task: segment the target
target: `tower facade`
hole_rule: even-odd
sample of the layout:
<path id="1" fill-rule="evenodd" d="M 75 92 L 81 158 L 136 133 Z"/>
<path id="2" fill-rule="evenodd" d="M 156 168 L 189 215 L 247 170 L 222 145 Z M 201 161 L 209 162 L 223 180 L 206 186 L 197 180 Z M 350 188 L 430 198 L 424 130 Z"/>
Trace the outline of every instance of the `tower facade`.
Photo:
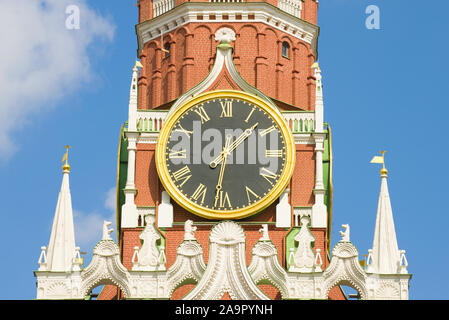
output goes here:
<path id="1" fill-rule="evenodd" d="M 86 269 L 80 267 L 79 248 L 64 248 L 59 251 L 43 247 L 36 274 L 39 299 L 84 299 L 97 285 L 104 285 L 98 299 L 346 299 L 340 285 L 354 287 L 360 299 L 407 299 L 409 278 L 404 251 L 397 248 L 385 170 L 383 174 L 377 219 L 388 223 L 376 223 L 374 243 L 363 269 L 356 247 L 350 242 L 349 225 L 343 225 L 342 238 L 331 251 L 330 244 L 332 209 L 332 148 L 330 127 L 324 120 L 322 75 L 317 60 L 318 27 L 317 22 L 318 1 L 312 0 L 189 2 L 169 0 L 139 0 L 139 20 L 136 26 L 139 59 L 132 70 L 128 118 L 121 128 L 119 144 L 117 189 L 117 244 L 110 238 L 110 223 L 105 221 L 102 238 L 94 249 L 93 259 Z M 48 268 L 47 257 L 56 253 L 60 260 L 69 257 L 65 271 Z M 54 223 L 52 233 L 64 233 L 72 240 L 73 232 Z M 66 219 L 72 219 L 71 212 L 64 210 Z M 62 190 L 68 190 L 68 177 L 65 181 Z M 57 210 L 54 221 L 62 214 Z"/>
<path id="2" fill-rule="evenodd" d="M 170 111 L 177 108 L 190 97 L 201 93 L 228 90 L 248 92 L 270 100 L 282 114 L 293 135 L 295 142 L 293 175 L 282 195 L 268 207 L 246 218 L 236 220 L 246 233 L 245 259 L 248 266 L 251 260 L 251 249 L 260 237 L 259 228 L 266 223 L 272 240 L 277 248 L 279 263 L 287 268 L 289 252 L 294 246 L 295 227 L 299 227 L 301 215 L 309 215 L 311 230 L 315 238 L 314 248 L 318 250 L 324 269 L 328 262 L 332 190 L 330 132 L 323 124 L 322 97 L 319 66 L 315 66 L 318 36 L 317 15 L 318 4 L 315 0 L 294 1 L 232 2 L 186 2 L 141 0 L 139 4 L 139 23 L 136 27 L 138 43 L 138 54 L 141 63 L 140 74 L 135 68 L 134 81 L 136 91 L 131 90 L 137 99 L 135 105 L 131 106 L 128 127 L 124 127 L 119 177 L 119 209 L 118 219 L 120 243 L 124 265 L 131 268 L 134 248 L 140 246 L 139 235 L 143 230 L 145 213 L 154 213 L 164 244 L 168 268 L 175 262 L 177 246 L 183 241 L 185 220 L 191 220 L 197 226 L 196 237 L 202 246 L 207 264 L 211 228 L 221 219 L 206 219 L 186 210 L 172 198 L 167 204 L 163 201 L 165 190 L 156 167 L 157 138 Z M 260 289 L 272 298 L 281 297 L 276 287 L 262 284 Z M 177 289 L 170 298 L 181 298 L 195 286 L 191 284 Z M 166 224 L 160 208 L 170 206 L 171 213 Z M 218 47 L 225 37 L 230 48 L 225 51 Z M 344 297 L 337 288 L 334 296 Z M 220 59 L 225 61 L 221 66 Z"/>

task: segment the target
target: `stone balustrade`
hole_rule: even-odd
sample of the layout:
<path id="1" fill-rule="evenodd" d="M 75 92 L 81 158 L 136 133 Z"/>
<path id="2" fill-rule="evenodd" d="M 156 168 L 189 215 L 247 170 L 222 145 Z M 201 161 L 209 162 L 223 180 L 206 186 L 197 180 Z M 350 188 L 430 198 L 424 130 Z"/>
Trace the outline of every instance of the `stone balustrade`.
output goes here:
<path id="1" fill-rule="evenodd" d="M 161 128 L 168 113 L 168 111 L 142 110 L 137 111 L 137 130 L 140 132 L 159 132 Z M 315 112 L 297 112 L 285 111 L 287 112 L 282 112 L 293 133 L 310 133 L 314 131 Z"/>

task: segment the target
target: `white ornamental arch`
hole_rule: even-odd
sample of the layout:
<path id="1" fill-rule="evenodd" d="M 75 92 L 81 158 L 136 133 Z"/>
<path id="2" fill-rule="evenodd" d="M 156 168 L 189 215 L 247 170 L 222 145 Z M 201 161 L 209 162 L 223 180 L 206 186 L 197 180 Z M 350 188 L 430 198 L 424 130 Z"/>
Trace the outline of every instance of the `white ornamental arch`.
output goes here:
<path id="1" fill-rule="evenodd" d="M 366 276 L 358 260 L 358 251 L 352 243 L 348 241 L 340 241 L 334 248 L 332 251 L 332 258 L 330 264 L 323 274 L 324 282 L 324 290 L 326 297 L 327 297 L 332 287 L 339 285 L 347 285 L 357 290 L 360 295 L 361 299 L 367 299 Z"/>
<path id="2" fill-rule="evenodd" d="M 100 285 L 104 285 L 109 284 L 117 286 L 123 293 L 125 298 L 131 297 L 131 293 L 129 287 L 129 274 L 127 269 L 122 264 L 120 260 L 120 252 L 118 247 L 113 240 L 102 240 L 98 242 L 93 251 L 93 257 L 91 262 L 87 268 L 83 271 L 81 276 L 82 280 L 81 291 L 83 296 L 85 296 L 94 288 Z"/>

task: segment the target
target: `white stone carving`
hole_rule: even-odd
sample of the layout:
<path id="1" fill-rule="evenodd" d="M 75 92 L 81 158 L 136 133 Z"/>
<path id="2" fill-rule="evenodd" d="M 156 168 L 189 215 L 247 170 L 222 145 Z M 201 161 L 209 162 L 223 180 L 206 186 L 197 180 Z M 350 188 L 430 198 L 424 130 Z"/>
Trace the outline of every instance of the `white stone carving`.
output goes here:
<path id="1" fill-rule="evenodd" d="M 252 259 L 250 265 L 248 266 L 248 270 L 252 278 L 256 284 L 265 283 L 269 283 L 278 289 L 284 299 L 288 298 L 288 292 L 286 284 L 286 278 L 287 274 L 280 264 L 278 258 L 277 248 L 268 237 L 268 231 L 266 223 L 261 230 L 264 234 L 262 236 L 252 249 Z"/>
<path id="2" fill-rule="evenodd" d="M 268 231 L 268 224 L 263 224 L 261 229 L 259 229 L 259 233 L 262 233 L 262 237 L 258 240 L 261 241 L 270 241 L 270 239 Z"/>
<path id="3" fill-rule="evenodd" d="M 185 232 L 184 233 L 184 240 L 196 240 L 194 234 L 196 232 L 197 228 L 196 226 L 193 226 L 193 221 L 191 220 L 187 220 L 184 225 Z"/>
<path id="4" fill-rule="evenodd" d="M 103 230 L 102 236 L 102 240 L 110 240 L 112 239 L 110 235 L 113 231 L 113 229 L 109 229 L 109 226 L 112 225 L 112 222 L 106 221 L 104 221 L 102 230 Z"/>
<path id="5" fill-rule="evenodd" d="M 349 242 L 350 240 L 350 228 L 348 224 L 343 224 L 342 227 L 345 230 L 339 232 L 342 238 L 342 240 L 340 241 Z"/>
<path id="6" fill-rule="evenodd" d="M 46 251 L 47 247 L 46 246 L 42 246 L 41 249 L 41 253 L 38 261 L 39 267 L 38 271 L 46 271 L 47 269 L 47 260 Z"/>
<path id="7" fill-rule="evenodd" d="M 332 258 L 329 265 L 323 274 L 324 282 L 324 289 L 327 294 L 331 288 L 337 285 L 346 285 L 351 287 L 358 291 L 362 299 L 367 299 L 366 275 L 360 265 L 358 258 L 358 251 L 351 242 L 339 241 L 332 251 Z"/>
<path id="8" fill-rule="evenodd" d="M 203 257 L 203 251 L 201 246 L 191 232 L 185 232 L 190 235 L 183 241 L 177 249 L 177 256 L 173 265 L 168 269 L 167 273 L 169 281 L 169 294 L 171 295 L 174 290 L 188 281 L 192 281 L 198 283 L 202 277 L 206 268 Z M 192 225 L 186 223 L 187 226 Z"/>
<path id="9" fill-rule="evenodd" d="M 165 191 L 163 191 L 162 194 L 162 200 L 158 207 L 158 227 L 161 228 L 168 228 L 172 227 L 173 223 L 173 206 L 170 202 L 170 198 L 169 194 Z"/>
<path id="10" fill-rule="evenodd" d="M 159 233 L 156 229 L 154 225 L 155 219 L 154 215 L 150 215 L 145 216 L 146 226 L 139 236 L 139 239 L 143 242 L 142 246 L 137 253 L 133 257 L 133 271 L 148 271 L 165 270 L 164 260 L 165 262 L 165 256 L 162 250 L 160 252 L 157 247 L 157 242 L 161 237 Z"/>
<path id="11" fill-rule="evenodd" d="M 218 29 L 215 34 L 215 40 L 220 42 L 221 43 L 231 43 L 231 42 L 236 40 L 235 33 L 232 29 L 225 27 Z"/>
<path id="12" fill-rule="evenodd" d="M 82 283 L 81 290 L 81 296 L 84 297 L 94 288 L 100 285 L 111 284 L 120 288 L 126 298 L 131 296 L 129 285 L 129 274 L 127 269 L 122 264 L 120 260 L 120 250 L 113 240 L 100 240 L 94 248 L 92 261 L 89 265 L 81 274 Z"/>
<path id="13" fill-rule="evenodd" d="M 399 269 L 399 273 L 404 274 L 408 274 L 407 267 L 408 267 L 408 263 L 405 255 L 406 251 L 404 250 L 400 250 L 400 256 Z"/>
<path id="14" fill-rule="evenodd" d="M 315 255 L 312 248 L 315 241 L 315 238 L 309 229 L 310 217 L 304 214 L 301 218 L 301 227 L 299 232 L 294 239 L 298 244 L 296 252 L 293 256 L 292 262 L 294 262 L 290 264 L 289 272 L 313 272 L 315 269 Z"/>
<path id="15" fill-rule="evenodd" d="M 183 299 L 188 300 L 192 299 L 207 300 L 219 299 L 227 292 L 233 300 L 251 300 L 268 299 L 256 285 L 250 275 L 246 267 L 245 258 L 245 235 L 244 231 L 237 223 L 230 221 L 223 221 L 212 228 L 210 235 L 210 249 L 209 262 L 203 276 L 197 286 Z"/>

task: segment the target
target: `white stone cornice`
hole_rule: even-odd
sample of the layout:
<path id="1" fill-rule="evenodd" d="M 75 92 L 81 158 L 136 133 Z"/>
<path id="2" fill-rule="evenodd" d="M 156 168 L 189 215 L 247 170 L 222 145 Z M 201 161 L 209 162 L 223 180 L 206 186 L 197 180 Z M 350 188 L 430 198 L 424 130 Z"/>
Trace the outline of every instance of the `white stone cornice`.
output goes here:
<path id="1" fill-rule="evenodd" d="M 139 138 L 137 142 L 137 143 L 142 144 L 156 144 L 157 142 L 158 137 L 159 133 L 157 132 L 153 132 L 155 133 L 142 133 Z"/>
<path id="2" fill-rule="evenodd" d="M 303 133 L 297 133 L 293 135 L 295 143 L 296 144 L 310 144 L 314 145 L 315 144 L 315 140 L 313 138 L 311 134 Z"/>
<path id="3" fill-rule="evenodd" d="M 163 14 L 153 19 L 141 23 L 136 26 L 136 31 L 138 38 L 139 54 L 147 42 L 188 23 L 196 22 L 203 23 L 221 23 L 221 24 L 249 22 L 254 23 L 263 23 L 271 27 L 287 33 L 294 37 L 311 45 L 314 52 L 316 53 L 316 45 L 319 29 L 317 26 L 293 16 L 280 9 L 265 2 L 247 2 L 241 3 L 235 2 L 219 3 L 215 2 L 211 3 L 207 2 L 186 2 Z M 215 20 L 209 20 L 209 15 L 215 15 Z M 227 14 L 227 20 L 223 19 L 223 14 Z M 237 20 L 236 15 L 242 16 Z M 197 19 L 200 14 L 201 18 Z"/>

